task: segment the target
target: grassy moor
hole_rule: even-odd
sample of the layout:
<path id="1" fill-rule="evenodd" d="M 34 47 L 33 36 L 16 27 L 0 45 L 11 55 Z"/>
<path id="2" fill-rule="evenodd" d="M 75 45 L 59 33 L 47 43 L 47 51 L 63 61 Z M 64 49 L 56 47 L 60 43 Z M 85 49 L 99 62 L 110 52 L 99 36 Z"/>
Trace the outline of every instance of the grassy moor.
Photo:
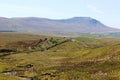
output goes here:
<path id="1" fill-rule="evenodd" d="M 120 41 L 119 39 L 105 38 L 104 39 L 98 38 L 76 37 L 72 38 L 68 37 L 62 37 L 44 36 L 28 34 L 8 33 L 1 33 L 0 36 L 0 80 L 119 80 L 120 78 Z"/>

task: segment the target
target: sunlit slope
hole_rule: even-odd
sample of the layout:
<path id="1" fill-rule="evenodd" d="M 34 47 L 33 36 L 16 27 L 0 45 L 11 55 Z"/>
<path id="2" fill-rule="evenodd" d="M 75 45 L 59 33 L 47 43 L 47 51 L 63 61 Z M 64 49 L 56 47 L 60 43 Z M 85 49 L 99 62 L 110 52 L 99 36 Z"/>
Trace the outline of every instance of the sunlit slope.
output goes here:
<path id="1" fill-rule="evenodd" d="M 37 35 L 27 34 L 13 33 L 0 33 L 0 46 L 3 45 L 3 46 L 9 43 L 12 43 L 20 41 L 31 40 L 36 40 L 41 38 L 45 38 L 46 36 Z"/>
<path id="2" fill-rule="evenodd" d="M 40 51 L 27 53 L 23 52 L 15 54 L 12 54 L 7 56 L 1 57 L 0 62 L 0 72 L 6 71 L 6 70 L 10 71 L 14 70 L 18 70 L 21 69 L 16 66 L 24 66 L 30 64 L 35 65 L 33 66 L 36 71 L 35 75 L 30 73 L 32 72 L 22 73 L 17 76 L 19 76 L 36 77 L 40 80 L 46 80 L 44 79 L 55 80 L 97 80 L 119 80 L 120 78 L 120 41 L 115 39 L 98 39 L 79 37 L 81 38 L 74 38 L 67 42 L 57 45 L 54 47 L 49 49 L 42 52 Z M 5 76 L 1 74 L 1 76 L 2 76 L 4 77 Z"/>

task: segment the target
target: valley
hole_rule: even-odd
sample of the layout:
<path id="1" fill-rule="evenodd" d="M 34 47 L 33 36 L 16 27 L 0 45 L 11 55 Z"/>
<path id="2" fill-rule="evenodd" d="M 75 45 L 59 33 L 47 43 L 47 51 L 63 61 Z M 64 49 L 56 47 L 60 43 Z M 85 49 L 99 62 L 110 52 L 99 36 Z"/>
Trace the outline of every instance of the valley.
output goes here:
<path id="1" fill-rule="evenodd" d="M 39 35 L 11 33 L 1 33 L 0 36 L 0 79 L 3 80 L 119 80 L 120 78 L 120 41 L 119 39 L 107 38 L 98 38 L 78 37 L 63 37 L 47 36 Z M 9 55 L 4 55 L 4 54 L 8 54 Z"/>

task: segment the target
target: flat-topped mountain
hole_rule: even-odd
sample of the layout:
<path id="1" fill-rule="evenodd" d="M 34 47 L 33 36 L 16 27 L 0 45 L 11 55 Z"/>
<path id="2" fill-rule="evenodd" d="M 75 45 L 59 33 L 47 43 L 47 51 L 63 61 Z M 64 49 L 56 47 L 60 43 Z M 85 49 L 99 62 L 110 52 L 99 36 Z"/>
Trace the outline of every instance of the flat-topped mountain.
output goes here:
<path id="1" fill-rule="evenodd" d="M 118 29 L 112 28 L 107 26 L 103 24 L 99 21 L 95 19 L 88 17 L 75 17 L 67 19 L 50 19 L 44 18 L 30 17 L 14 18 L 8 18 L 0 17 L 0 31 L 12 31 L 10 32 L 14 31 L 19 32 L 31 33 L 35 33 L 52 34 L 64 34 L 71 33 L 69 34 L 80 33 L 111 33 L 120 32 L 120 30 Z"/>

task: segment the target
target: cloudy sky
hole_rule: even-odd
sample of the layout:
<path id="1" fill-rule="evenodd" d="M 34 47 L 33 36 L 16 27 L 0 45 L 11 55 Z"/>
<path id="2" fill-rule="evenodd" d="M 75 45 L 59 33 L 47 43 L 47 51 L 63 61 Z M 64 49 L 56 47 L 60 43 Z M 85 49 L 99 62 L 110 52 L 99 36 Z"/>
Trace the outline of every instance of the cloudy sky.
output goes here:
<path id="1" fill-rule="evenodd" d="M 117 28 L 120 28 L 120 0 L 0 0 L 0 17 L 9 17 L 7 18 L 16 17 L 41 17 L 55 19 L 63 19 L 74 17 L 91 17 L 96 19 L 100 21 L 106 25 Z"/>

